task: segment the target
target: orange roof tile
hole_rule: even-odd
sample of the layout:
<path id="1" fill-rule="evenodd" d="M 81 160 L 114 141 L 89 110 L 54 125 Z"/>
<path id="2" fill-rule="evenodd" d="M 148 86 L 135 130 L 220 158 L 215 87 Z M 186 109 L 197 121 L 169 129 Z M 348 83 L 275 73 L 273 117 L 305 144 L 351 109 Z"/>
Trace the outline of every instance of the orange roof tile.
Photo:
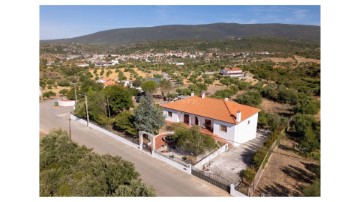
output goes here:
<path id="1" fill-rule="evenodd" d="M 229 71 L 240 70 L 242 69 L 235 67 L 231 68 L 225 68 L 225 70 Z"/>
<path id="2" fill-rule="evenodd" d="M 111 79 L 107 77 L 103 77 L 100 79 L 106 81 L 111 80 Z"/>
<path id="3" fill-rule="evenodd" d="M 117 83 L 115 81 L 111 80 L 106 80 L 108 81 L 104 82 L 104 86 L 107 86 L 114 85 Z"/>
<path id="4" fill-rule="evenodd" d="M 241 113 L 241 121 L 242 121 L 257 113 L 262 110 L 260 109 L 244 105 L 242 105 L 230 100 L 226 101 L 222 99 L 209 98 L 207 97 L 203 98 L 196 96 L 192 96 L 178 101 L 167 103 L 162 105 L 162 107 L 175 110 L 197 115 L 214 119 L 234 124 L 237 124 L 236 119 L 236 114 L 239 110 Z"/>

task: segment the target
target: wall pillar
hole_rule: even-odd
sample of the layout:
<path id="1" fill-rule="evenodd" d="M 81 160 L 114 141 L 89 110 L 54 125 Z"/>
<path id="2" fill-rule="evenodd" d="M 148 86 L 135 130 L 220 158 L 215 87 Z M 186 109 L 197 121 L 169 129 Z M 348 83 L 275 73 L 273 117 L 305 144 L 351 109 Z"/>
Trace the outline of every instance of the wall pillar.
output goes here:
<path id="1" fill-rule="evenodd" d="M 154 152 L 156 148 L 155 149 L 156 145 L 155 143 L 156 143 L 155 137 L 154 135 L 151 139 L 152 149 L 151 153 L 153 157 L 154 153 Z"/>
<path id="2" fill-rule="evenodd" d="M 143 133 L 139 132 L 139 149 L 142 150 L 143 148 Z"/>

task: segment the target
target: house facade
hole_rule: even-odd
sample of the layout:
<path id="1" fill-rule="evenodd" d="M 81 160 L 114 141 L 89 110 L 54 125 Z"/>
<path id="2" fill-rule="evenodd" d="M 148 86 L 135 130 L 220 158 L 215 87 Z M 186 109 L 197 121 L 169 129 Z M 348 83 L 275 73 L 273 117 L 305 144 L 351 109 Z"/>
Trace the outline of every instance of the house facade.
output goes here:
<path id="1" fill-rule="evenodd" d="M 239 68 L 225 68 L 220 71 L 220 72 L 223 76 L 238 77 L 243 77 L 244 75 L 243 71 Z"/>
<path id="2" fill-rule="evenodd" d="M 182 122 L 189 125 L 196 125 L 209 131 L 235 146 L 237 146 L 252 139 L 256 138 L 256 134 L 258 115 L 259 109 L 244 105 L 242 105 L 227 99 L 221 100 L 223 99 L 208 98 L 203 95 L 200 97 L 196 96 L 192 96 L 178 101 L 172 102 L 162 105 L 164 114 L 166 121 L 173 122 Z"/>

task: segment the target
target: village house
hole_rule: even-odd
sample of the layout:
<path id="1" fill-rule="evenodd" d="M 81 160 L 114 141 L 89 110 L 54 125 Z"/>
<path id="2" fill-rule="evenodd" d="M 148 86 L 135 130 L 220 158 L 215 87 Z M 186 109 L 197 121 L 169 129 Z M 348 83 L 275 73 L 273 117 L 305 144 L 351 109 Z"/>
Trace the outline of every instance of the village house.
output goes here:
<path id="1" fill-rule="evenodd" d="M 239 68 L 225 68 L 220 71 L 220 72 L 223 76 L 238 77 L 243 77 L 244 75 L 243 71 Z"/>
<path id="2" fill-rule="evenodd" d="M 101 83 L 105 86 L 103 87 L 109 86 L 117 84 L 116 83 L 114 80 L 107 77 L 103 77 L 96 81 L 96 82 Z"/>
<path id="3" fill-rule="evenodd" d="M 239 104 L 226 98 L 224 99 L 206 98 L 204 93 L 199 97 L 192 94 L 190 97 L 180 100 L 168 103 L 162 105 L 163 109 L 163 113 L 166 121 L 173 122 L 182 122 L 188 125 L 197 125 L 206 130 L 232 144 L 235 146 L 239 146 L 240 144 L 256 138 L 257 124 L 259 109 L 244 105 Z"/>

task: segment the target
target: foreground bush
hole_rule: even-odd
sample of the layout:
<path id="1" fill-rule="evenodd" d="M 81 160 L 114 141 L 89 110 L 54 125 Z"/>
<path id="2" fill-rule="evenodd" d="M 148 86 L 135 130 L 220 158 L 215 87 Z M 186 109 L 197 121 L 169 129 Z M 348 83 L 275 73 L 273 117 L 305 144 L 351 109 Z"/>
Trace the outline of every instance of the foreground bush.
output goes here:
<path id="1" fill-rule="evenodd" d="M 51 132 L 41 140 L 40 145 L 40 196 L 154 196 L 154 191 L 142 184 L 139 178 L 139 174 L 135 170 L 133 164 L 123 160 L 119 156 L 99 155 L 92 152 L 84 146 L 80 147 L 69 139 L 67 132 L 61 130 L 57 130 Z"/>

